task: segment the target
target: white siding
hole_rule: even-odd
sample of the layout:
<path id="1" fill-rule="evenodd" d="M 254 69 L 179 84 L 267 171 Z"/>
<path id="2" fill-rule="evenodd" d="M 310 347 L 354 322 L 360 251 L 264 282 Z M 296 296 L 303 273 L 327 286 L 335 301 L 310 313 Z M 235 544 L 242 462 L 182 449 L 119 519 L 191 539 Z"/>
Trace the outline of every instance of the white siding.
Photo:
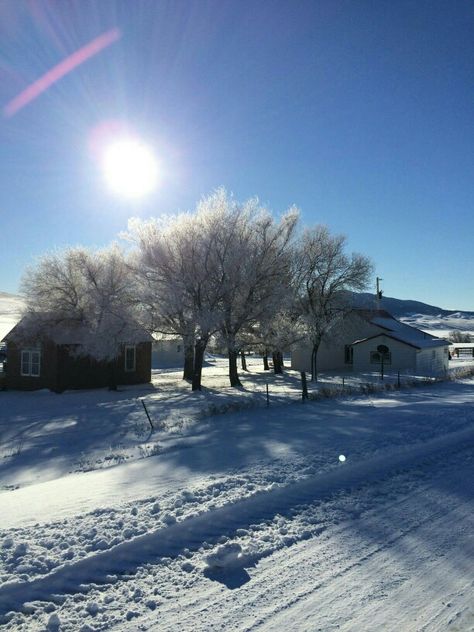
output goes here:
<path id="1" fill-rule="evenodd" d="M 327 342 L 323 341 L 319 349 L 317 359 L 317 365 L 318 371 L 347 369 L 352 366 L 345 363 L 345 345 L 349 345 L 356 340 L 375 335 L 384 330 L 370 323 L 356 315 L 352 315 L 346 319 L 343 324 L 335 330 L 333 335 Z M 311 371 L 311 344 L 309 341 L 292 346 L 291 352 L 291 368 L 298 371 Z"/>
<path id="2" fill-rule="evenodd" d="M 428 349 L 420 350 L 417 356 L 417 363 L 416 372 L 420 375 L 433 376 L 442 375 L 446 373 L 448 369 L 449 356 L 444 350 L 448 348 L 446 344 L 446 347 L 437 347 L 433 349 Z"/>
<path id="3" fill-rule="evenodd" d="M 388 347 L 391 355 L 391 360 L 390 364 L 385 364 L 383 369 L 387 372 L 398 371 L 411 372 L 415 372 L 417 350 L 409 345 L 395 340 L 387 336 L 382 335 L 354 346 L 354 359 L 353 368 L 355 372 L 376 371 L 380 370 L 380 364 L 375 364 L 371 363 L 371 353 L 376 352 L 379 345 L 384 345 Z"/>
<path id="4" fill-rule="evenodd" d="M 184 364 L 184 358 L 183 343 L 181 339 L 177 338 L 178 339 L 155 341 L 152 346 L 152 369 L 163 368 L 183 368 Z"/>

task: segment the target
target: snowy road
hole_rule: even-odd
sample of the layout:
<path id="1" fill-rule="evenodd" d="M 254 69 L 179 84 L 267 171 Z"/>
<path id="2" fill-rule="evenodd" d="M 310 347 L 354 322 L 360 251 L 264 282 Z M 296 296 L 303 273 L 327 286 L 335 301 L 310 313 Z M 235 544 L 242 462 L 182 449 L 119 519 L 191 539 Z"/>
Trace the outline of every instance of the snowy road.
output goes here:
<path id="1" fill-rule="evenodd" d="M 310 631 L 320 630 L 373 631 L 468 631 L 474 629 L 474 531 L 473 527 L 474 503 L 465 483 L 474 477 L 473 449 L 459 446 L 450 454 L 432 461 L 429 472 L 413 471 L 403 478 L 391 477 L 363 493 L 356 489 L 339 501 L 349 509 L 346 519 L 330 524 L 314 537 L 278 551 L 248 570 L 250 580 L 235 590 L 224 589 L 217 583 L 211 586 L 203 580 L 195 586 L 188 602 L 180 600 L 178 608 L 169 603 L 162 611 L 159 624 L 144 625 L 143 630 L 174 630 L 179 619 L 180 630 L 287 630 Z M 324 509 L 330 514 L 337 508 L 337 501 L 331 500 Z"/>
<path id="2" fill-rule="evenodd" d="M 46 472 L 43 481 L 0 494 L 0 623 L 10 632 L 92 632 L 96 630 L 205 631 L 291 630 L 309 632 L 318 630 L 466 632 L 474 629 L 474 406 L 473 380 L 410 391 L 236 413 L 191 426 L 187 434 L 160 439 L 164 447 L 159 455 L 92 472 L 69 474 Z M 51 425 L 45 405 L 59 401 L 39 394 L 44 422 L 36 421 L 36 446 L 45 441 Z M 70 410 L 64 411 L 64 424 L 56 409 L 54 432 L 67 438 L 73 417 Z M 12 479 L 28 467 L 32 457 L 23 462 L 7 457 L 4 468 Z M 118 411 L 112 399 L 101 418 L 115 425 Z M 83 418 L 94 411 L 93 401 L 82 409 Z M 43 465 L 58 468 L 55 456 Z M 341 452 L 348 457 L 343 464 L 337 460 Z M 127 402 L 120 400 L 120 410 L 127 411 Z"/>

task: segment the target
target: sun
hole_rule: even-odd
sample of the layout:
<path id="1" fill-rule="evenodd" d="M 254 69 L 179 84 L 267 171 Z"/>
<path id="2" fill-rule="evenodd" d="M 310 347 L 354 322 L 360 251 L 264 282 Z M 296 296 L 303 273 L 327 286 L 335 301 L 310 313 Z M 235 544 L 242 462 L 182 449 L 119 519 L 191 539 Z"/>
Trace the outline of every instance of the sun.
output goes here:
<path id="1" fill-rule="evenodd" d="M 102 162 L 105 181 L 112 192 L 122 197 L 131 198 L 140 198 L 152 192 L 157 187 L 159 172 L 157 161 L 152 149 L 138 139 L 132 138 L 120 138 L 108 143 L 104 149 Z"/>

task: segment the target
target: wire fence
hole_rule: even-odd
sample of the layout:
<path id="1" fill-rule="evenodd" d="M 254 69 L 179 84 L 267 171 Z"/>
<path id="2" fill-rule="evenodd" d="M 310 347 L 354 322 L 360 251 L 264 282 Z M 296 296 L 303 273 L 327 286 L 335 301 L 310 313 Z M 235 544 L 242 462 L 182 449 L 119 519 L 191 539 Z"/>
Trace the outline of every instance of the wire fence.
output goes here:
<path id="1" fill-rule="evenodd" d="M 286 367 L 282 374 L 275 374 L 272 370 L 264 371 L 257 363 L 247 371 L 239 371 L 242 388 L 233 388 L 229 386 L 225 365 L 219 371 L 215 368 L 214 373 L 203 377 L 203 389 L 198 394 L 190 390 L 190 385 L 185 385 L 170 373 L 157 374 L 154 380 L 154 392 L 140 398 L 144 414 L 149 413 L 144 420 L 149 429 L 152 425 L 155 429 L 175 427 L 213 416 L 229 414 L 249 409 L 270 409 L 274 406 L 305 401 L 316 401 L 334 398 L 368 396 L 379 393 L 417 387 L 474 376 L 474 366 L 457 367 L 442 376 L 416 375 L 411 372 L 392 372 L 384 375 L 382 380 L 380 373 L 321 373 L 316 382 L 306 378 L 307 394 L 303 388 L 303 375 Z"/>

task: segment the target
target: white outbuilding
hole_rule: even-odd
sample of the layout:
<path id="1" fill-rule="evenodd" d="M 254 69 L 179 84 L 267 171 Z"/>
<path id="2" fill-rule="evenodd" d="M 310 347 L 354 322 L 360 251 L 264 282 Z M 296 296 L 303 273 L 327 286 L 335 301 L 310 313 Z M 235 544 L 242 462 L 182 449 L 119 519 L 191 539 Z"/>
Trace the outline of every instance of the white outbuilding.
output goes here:
<path id="1" fill-rule="evenodd" d="M 446 342 L 439 339 L 412 339 L 386 333 L 357 341 L 352 344 L 353 356 L 353 362 L 352 367 L 355 372 L 373 371 L 380 368 L 383 362 L 386 371 L 404 371 L 419 375 L 434 376 L 441 375 L 447 371 L 449 358 Z"/>
<path id="2" fill-rule="evenodd" d="M 167 336 L 162 336 L 159 338 L 155 338 L 152 345 L 152 369 L 169 369 L 171 368 L 182 369 L 184 365 L 184 351 L 182 338 Z"/>
<path id="3" fill-rule="evenodd" d="M 384 372 L 401 371 L 415 375 L 438 376 L 447 373 L 449 360 L 449 342 L 398 321 L 385 310 L 365 310 L 351 311 L 327 339 L 323 341 L 318 352 L 317 363 L 318 371 L 350 370 L 357 372 L 380 371 L 383 365 Z M 311 345 L 309 341 L 296 345 L 292 350 L 292 369 L 311 372 Z"/>

